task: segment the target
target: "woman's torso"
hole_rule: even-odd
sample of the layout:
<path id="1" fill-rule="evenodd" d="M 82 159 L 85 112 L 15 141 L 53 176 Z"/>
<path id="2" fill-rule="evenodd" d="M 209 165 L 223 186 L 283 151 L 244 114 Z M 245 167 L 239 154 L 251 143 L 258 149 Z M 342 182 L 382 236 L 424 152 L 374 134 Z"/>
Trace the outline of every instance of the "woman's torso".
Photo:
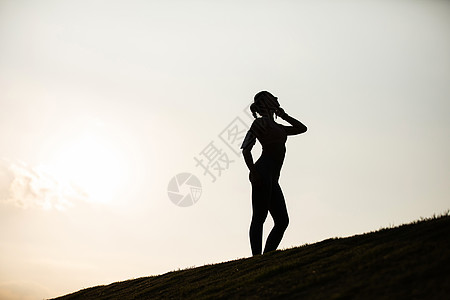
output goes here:
<path id="1" fill-rule="evenodd" d="M 274 171 L 279 173 L 281 169 L 284 159 L 286 150 L 285 143 L 287 139 L 287 135 L 283 127 L 283 126 L 268 118 L 260 118 L 256 119 L 252 125 L 251 129 L 261 144 L 262 146 L 262 153 L 256 164 L 260 164 L 262 163 L 270 165 L 270 169 Z"/>

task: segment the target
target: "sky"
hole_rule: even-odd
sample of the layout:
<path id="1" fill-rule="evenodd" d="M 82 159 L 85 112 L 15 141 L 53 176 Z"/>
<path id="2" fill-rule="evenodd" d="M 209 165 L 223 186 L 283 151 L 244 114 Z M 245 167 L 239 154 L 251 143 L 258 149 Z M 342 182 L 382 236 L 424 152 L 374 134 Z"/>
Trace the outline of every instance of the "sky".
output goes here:
<path id="1" fill-rule="evenodd" d="M 309 127 L 305 134 L 288 138 L 286 157 L 280 179 L 291 221 L 279 248 L 283 249 L 336 237 L 344 237 L 398 225 L 450 210 L 450 2 L 441 0 L 279 1 L 102 1 L 0 0 L 0 299 L 39 299 L 62 295 L 92 286 L 251 256 L 248 233 L 251 216 L 250 187 L 247 168 L 238 150 L 241 137 L 252 121 L 247 108 L 257 91 L 268 90 L 275 95 L 286 112 Z M 171 191 L 186 174 L 191 177 L 190 185 L 182 185 L 176 195 L 192 195 L 190 206 L 183 207 Z M 269 216 L 265 229 L 265 236 L 273 223 Z M 255 159 L 262 149 L 255 145 Z"/>

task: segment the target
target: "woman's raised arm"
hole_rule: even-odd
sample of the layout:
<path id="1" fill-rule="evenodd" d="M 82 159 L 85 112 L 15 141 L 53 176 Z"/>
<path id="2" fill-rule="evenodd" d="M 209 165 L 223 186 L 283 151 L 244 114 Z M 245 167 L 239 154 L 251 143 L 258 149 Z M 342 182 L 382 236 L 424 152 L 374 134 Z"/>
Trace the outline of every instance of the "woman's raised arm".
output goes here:
<path id="1" fill-rule="evenodd" d="M 290 116 L 280 107 L 279 107 L 276 112 L 277 115 L 284 120 L 293 126 L 284 126 L 284 127 L 286 131 L 287 135 L 295 135 L 303 133 L 307 131 L 307 127 L 302 123 L 296 119 Z"/>

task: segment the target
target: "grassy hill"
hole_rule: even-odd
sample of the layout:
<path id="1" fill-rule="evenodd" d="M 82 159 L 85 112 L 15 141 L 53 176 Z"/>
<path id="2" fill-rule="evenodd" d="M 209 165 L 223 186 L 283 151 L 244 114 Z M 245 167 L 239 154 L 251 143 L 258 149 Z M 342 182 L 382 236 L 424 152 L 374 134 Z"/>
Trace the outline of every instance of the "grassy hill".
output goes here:
<path id="1" fill-rule="evenodd" d="M 167 273 L 162 275 L 142 278 L 89 288 L 58 298 L 62 300 L 77 299 L 269 299 L 450 299 L 450 215 L 441 216 L 419 221 L 410 224 L 346 238 L 333 238 L 317 243 L 281 251 L 276 251 L 265 255 Z"/>

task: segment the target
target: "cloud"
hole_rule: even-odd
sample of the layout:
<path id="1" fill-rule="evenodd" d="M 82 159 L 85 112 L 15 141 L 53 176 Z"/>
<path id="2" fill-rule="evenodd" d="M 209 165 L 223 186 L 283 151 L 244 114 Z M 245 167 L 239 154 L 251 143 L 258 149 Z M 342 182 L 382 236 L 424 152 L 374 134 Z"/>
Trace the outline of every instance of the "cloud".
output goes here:
<path id="1" fill-rule="evenodd" d="M 52 209 L 65 210 L 70 207 L 76 202 L 82 200 L 87 200 L 88 194 L 80 188 L 70 183 L 59 180 L 46 171 L 44 166 L 30 166 L 26 163 L 21 161 L 12 161 L 5 159 L 0 159 L 0 202 L 14 205 L 23 208 L 38 208 L 48 210 Z"/>

